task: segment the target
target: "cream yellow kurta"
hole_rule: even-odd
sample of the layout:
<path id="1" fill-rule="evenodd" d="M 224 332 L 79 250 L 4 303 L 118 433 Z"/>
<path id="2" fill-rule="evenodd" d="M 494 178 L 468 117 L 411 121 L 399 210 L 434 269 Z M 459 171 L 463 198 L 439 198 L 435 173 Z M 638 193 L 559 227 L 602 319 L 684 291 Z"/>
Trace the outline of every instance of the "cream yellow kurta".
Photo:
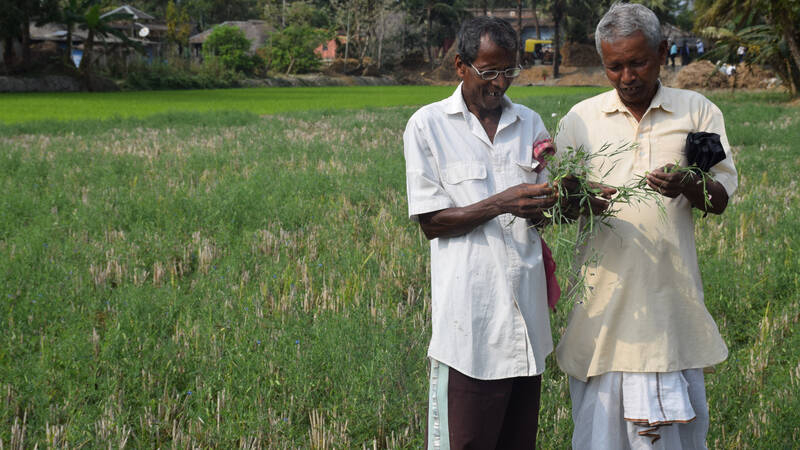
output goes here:
<path id="1" fill-rule="evenodd" d="M 612 371 L 635 372 L 666 372 L 710 366 L 727 358 L 727 349 L 712 318 L 704 305 L 703 292 L 695 248 L 694 227 L 691 205 L 684 196 L 673 199 L 662 197 L 664 212 L 660 211 L 655 201 L 631 205 L 621 205 L 611 227 L 604 227 L 580 252 L 577 261 L 581 262 L 594 255 L 597 262 L 584 268 L 585 297 L 573 306 L 566 331 L 557 348 L 557 360 L 563 371 L 580 380 Z M 688 132 L 701 131 L 719 133 L 727 158 L 711 169 L 712 175 L 731 196 L 737 187 L 737 177 L 725 131 L 722 113 L 714 104 L 698 93 L 661 86 L 648 109 L 639 123 L 621 103 L 615 89 L 577 104 L 563 119 L 555 141 L 559 153 L 582 145 L 591 152 L 598 152 L 604 144 L 619 145 L 635 143 L 634 148 L 616 156 L 592 159 L 593 168 L 598 180 L 616 186 L 632 184 L 635 177 L 669 163 L 688 165 L 683 149 Z"/>

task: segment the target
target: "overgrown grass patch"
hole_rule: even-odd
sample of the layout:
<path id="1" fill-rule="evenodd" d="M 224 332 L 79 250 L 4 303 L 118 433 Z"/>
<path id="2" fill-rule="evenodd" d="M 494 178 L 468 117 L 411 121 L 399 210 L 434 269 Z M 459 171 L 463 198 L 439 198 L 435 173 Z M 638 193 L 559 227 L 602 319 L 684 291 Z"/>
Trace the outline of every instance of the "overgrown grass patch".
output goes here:
<path id="1" fill-rule="evenodd" d="M 72 121 L 71 128 L 3 128 L 0 137 L 0 261 L 0 439 L 4 446 L 68 446 L 306 448 L 326 442 L 333 448 L 367 447 L 420 448 L 425 427 L 430 301 L 428 243 L 406 216 L 402 131 L 415 106 L 355 108 L 336 111 L 262 112 L 174 112 L 131 118 Z M 798 344 L 800 244 L 795 234 L 800 200 L 793 172 L 798 156 L 800 111 L 768 97 L 714 97 L 723 110 L 740 174 L 740 189 L 724 215 L 697 219 L 698 250 L 707 303 L 730 347 L 730 358 L 706 376 L 712 422 L 708 443 L 711 448 L 789 446 L 798 439 Z M 540 440 L 542 448 L 567 448 L 572 427 L 566 379 L 550 357 L 543 387 Z M 538 110 L 551 130 L 571 105 L 590 92 L 565 91 L 553 96 L 522 89 L 514 97 Z M 563 332 L 569 305 L 561 304 L 552 321 L 555 339 Z M 562 279 L 566 278 L 570 254 L 556 254 Z"/>

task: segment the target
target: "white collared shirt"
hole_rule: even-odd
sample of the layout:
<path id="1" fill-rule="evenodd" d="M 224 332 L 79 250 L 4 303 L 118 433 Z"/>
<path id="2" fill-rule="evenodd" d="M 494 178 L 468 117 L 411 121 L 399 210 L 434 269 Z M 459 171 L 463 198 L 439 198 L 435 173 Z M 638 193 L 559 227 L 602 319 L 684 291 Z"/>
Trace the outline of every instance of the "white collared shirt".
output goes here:
<path id="1" fill-rule="evenodd" d="M 525 220 L 503 213 L 462 236 L 431 239 L 432 319 L 432 334 L 428 356 L 473 378 L 496 379 L 540 374 L 544 371 L 546 357 L 553 349 L 546 298 L 546 286 L 539 234 Z M 526 107 L 514 104 L 504 95 L 502 113 L 493 142 L 488 137 L 480 122 L 466 107 L 460 85 L 450 98 L 422 107 L 409 120 L 404 135 L 409 216 L 416 221 L 419 214 L 455 207 L 468 206 L 520 183 L 541 183 L 547 181 L 547 170 L 537 173 L 533 170 L 538 164 L 532 157 L 532 143 L 549 136 L 539 115 Z"/>

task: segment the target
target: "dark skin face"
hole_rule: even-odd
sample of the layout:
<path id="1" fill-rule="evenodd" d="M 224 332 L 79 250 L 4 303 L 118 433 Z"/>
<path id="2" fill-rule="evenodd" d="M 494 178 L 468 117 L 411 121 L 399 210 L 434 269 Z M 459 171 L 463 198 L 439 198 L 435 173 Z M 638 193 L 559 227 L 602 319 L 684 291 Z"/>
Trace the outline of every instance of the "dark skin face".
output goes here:
<path id="1" fill-rule="evenodd" d="M 667 54 L 667 44 L 664 40 L 654 49 L 642 32 L 638 31 L 631 36 L 620 38 L 611 43 L 603 41 L 601 45 L 603 63 L 607 77 L 612 85 L 616 90 L 623 104 L 627 107 L 637 120 L 641 120 L 657 91 L 661 65 L 665 62 Z"/>
<path id="2" fill-rule="evenodd" d="M 462 95 L 469 110 L 480 120 L 490 139 L 493 139 L 502 110 L 502 99 L 512 80 L 507 78 L 502 74 L 493 80 L 488 81 L 480 78 L 473 68 L 458 55 L 456 55 L 455 66 L 458 76 L 463 80 Z M 516 66 L 516 57 L 513 51 L 504 49 L 496 44 L 485 34 L 481 39 L 476 59 L 471 64 L 480 71 L 491 70 L 505 70 Z"/>
<path id="3" fill-rule="evenodd" d="M 501 214 L 508 213 L 521 218 L 529 219 L 534 223 L 543 223 L 546 219 L 542 213 L 556 203 L 555 193 L 551 187 L 545 184 L 530 184 L 522 183 L 469 206 L 450 208 L 420 215 L 419 219 L 421 228 L 428 239 L 452 237 L 465 234 Z M 456 72 L 463 81 L 462 94 L 467 107 L 480 121 L 490 140 L 493 140 L 502 111 L 502 98 L 512 81 L 501 74 L 494 80 L 482 80 L 471 66 L 457 55 L 455 61 Z M 504 50 L 484 35 L 481 40 L 477 58 L 471 63 L 479 70 L 504 70 L 515 67 L 516 61 L 514 51 Z"/>

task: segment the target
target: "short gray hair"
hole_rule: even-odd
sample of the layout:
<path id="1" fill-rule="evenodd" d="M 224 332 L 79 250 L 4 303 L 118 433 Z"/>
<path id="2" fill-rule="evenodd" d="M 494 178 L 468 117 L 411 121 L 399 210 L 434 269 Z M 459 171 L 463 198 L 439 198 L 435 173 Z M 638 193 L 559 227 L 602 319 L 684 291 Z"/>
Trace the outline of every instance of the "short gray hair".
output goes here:
<path id="1" fill-rule="evenodd" d="M 612 43 L 618 39 L 631 36 L 638 31 L 642 32 L 653 49 L 657 49 L 662 41 L 661 27 L 659 20 L 653 11 L 641 4 L 629 3 L 614 3 L 597 25 L 595 36 L 596 50 L 602 59 L 602 53 L 601 42 Z"/>

